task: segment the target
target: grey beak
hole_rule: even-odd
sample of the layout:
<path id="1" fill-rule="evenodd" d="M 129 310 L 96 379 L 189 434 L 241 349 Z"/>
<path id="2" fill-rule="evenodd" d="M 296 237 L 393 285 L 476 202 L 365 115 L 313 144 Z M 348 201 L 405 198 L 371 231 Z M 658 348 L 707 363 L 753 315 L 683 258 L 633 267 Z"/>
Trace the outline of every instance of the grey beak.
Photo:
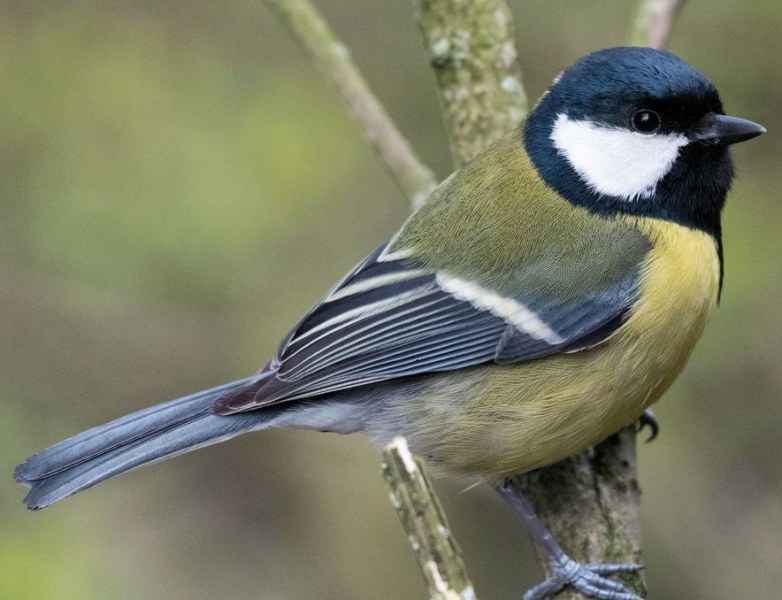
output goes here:
<path id="1" fill-rule="evenodd" d="M 710 145 L 727 145 L 745 141 L 758 136 L 766 132 L 764 127 L 754 122 L 745 119 L 713 113 L 709 113 L 703 117 L 689 136 L 690 140 Z"/>

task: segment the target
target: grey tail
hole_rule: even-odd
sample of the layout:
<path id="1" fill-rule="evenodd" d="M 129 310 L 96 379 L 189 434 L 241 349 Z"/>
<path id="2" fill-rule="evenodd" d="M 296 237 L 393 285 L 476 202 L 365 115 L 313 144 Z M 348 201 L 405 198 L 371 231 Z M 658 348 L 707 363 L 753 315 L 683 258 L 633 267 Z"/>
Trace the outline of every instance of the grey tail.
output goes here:
<path id="1" fill-rule="evenodd" d="M 255 429 L 262 429 L 280 410 L 246 412 L 228 416 L 219 416 L 211 413 L 211 406 L 220 397 L 258 380 L 258 375 L 145 409 L 91 429 L 59 443 L 27 459 L 16 468 L 15 477 L 18 482 L 31 488 L 24 502 L 31 509 L 40 509 L 118 474 L 239 435 Z"/>

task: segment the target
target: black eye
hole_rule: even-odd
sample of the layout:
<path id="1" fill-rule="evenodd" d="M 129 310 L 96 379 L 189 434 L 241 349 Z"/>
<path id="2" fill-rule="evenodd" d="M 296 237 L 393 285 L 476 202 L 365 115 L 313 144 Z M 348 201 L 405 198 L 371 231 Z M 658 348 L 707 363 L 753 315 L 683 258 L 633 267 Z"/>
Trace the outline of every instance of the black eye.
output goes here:
<path id="1" fill-rule="evenodd" d="M 661 126 L 661 118 L 659 114 L 652 110 L 647 109 L 643 109 L 635 112 L 632 117 L 632 126 L 638 132 L 647 134 L 657 131 Z"/>

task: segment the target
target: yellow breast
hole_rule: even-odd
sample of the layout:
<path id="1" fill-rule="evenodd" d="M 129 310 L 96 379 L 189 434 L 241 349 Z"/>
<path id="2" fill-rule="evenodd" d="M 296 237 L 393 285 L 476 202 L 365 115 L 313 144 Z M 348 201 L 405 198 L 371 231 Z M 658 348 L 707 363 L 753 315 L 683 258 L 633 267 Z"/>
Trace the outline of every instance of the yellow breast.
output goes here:
<path id="1" fill-rule="evenodd" d="M 407 433 L 414 449 L 447 470 L 493 477 L 523 472 L 549 464 L 595 444 L 637 419 L 646 407 L 658 399 L 684 367 L 717 301 L 720 272 L 715 240 L 708 234 L 664 221 L 628 218 L 632 225 L 642 231 L 653 244 L 643 268 L 640 298 L 626 322 L 609 340 L 594 348 L 573 354 L 557 355 L 511 367 L 485 366 L 442 377 L 430 397 L 422 398 L 416 409 L 415 429 Z"/>
<path id="2" fill-rule="evenodd" d="M 644 361 L 657 370 L 663 384 L 652 401 L 656 400 L 683 368 L 709 317 L 716 305 L 719 293 L 720 269 L 716 242 L 711 235 L 668 222 L 650 219 L 635 219 L 634 225 L 652 240 L 653 248 L 644 267 L 640 299 L 626 324 L 619 333 L 616 343 L 632 356 L 634 348 L 640 346 Z"/>

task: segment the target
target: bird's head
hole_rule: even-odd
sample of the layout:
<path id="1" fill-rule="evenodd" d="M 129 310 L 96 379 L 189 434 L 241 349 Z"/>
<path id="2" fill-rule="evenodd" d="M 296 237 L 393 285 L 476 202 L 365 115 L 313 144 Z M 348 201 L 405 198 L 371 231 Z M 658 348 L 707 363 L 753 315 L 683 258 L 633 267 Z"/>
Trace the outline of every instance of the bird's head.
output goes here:
<path id="1" fill-rule="evenodd" d="M 558 77 L 530 115 L 524 129 L 525 147 L 542 178 L 571 202 L 601 213 L 626 213 L 663 218 L 719 235 L 719 216 L 734 173 L 727 145 L 753 138 L 766 130 L 762 126 L 747 120 L 726 116 L 716 88 L 702 73 L 668 52 L 639 47 L 626 47 L 598 51 L 578 61 Z"/>

